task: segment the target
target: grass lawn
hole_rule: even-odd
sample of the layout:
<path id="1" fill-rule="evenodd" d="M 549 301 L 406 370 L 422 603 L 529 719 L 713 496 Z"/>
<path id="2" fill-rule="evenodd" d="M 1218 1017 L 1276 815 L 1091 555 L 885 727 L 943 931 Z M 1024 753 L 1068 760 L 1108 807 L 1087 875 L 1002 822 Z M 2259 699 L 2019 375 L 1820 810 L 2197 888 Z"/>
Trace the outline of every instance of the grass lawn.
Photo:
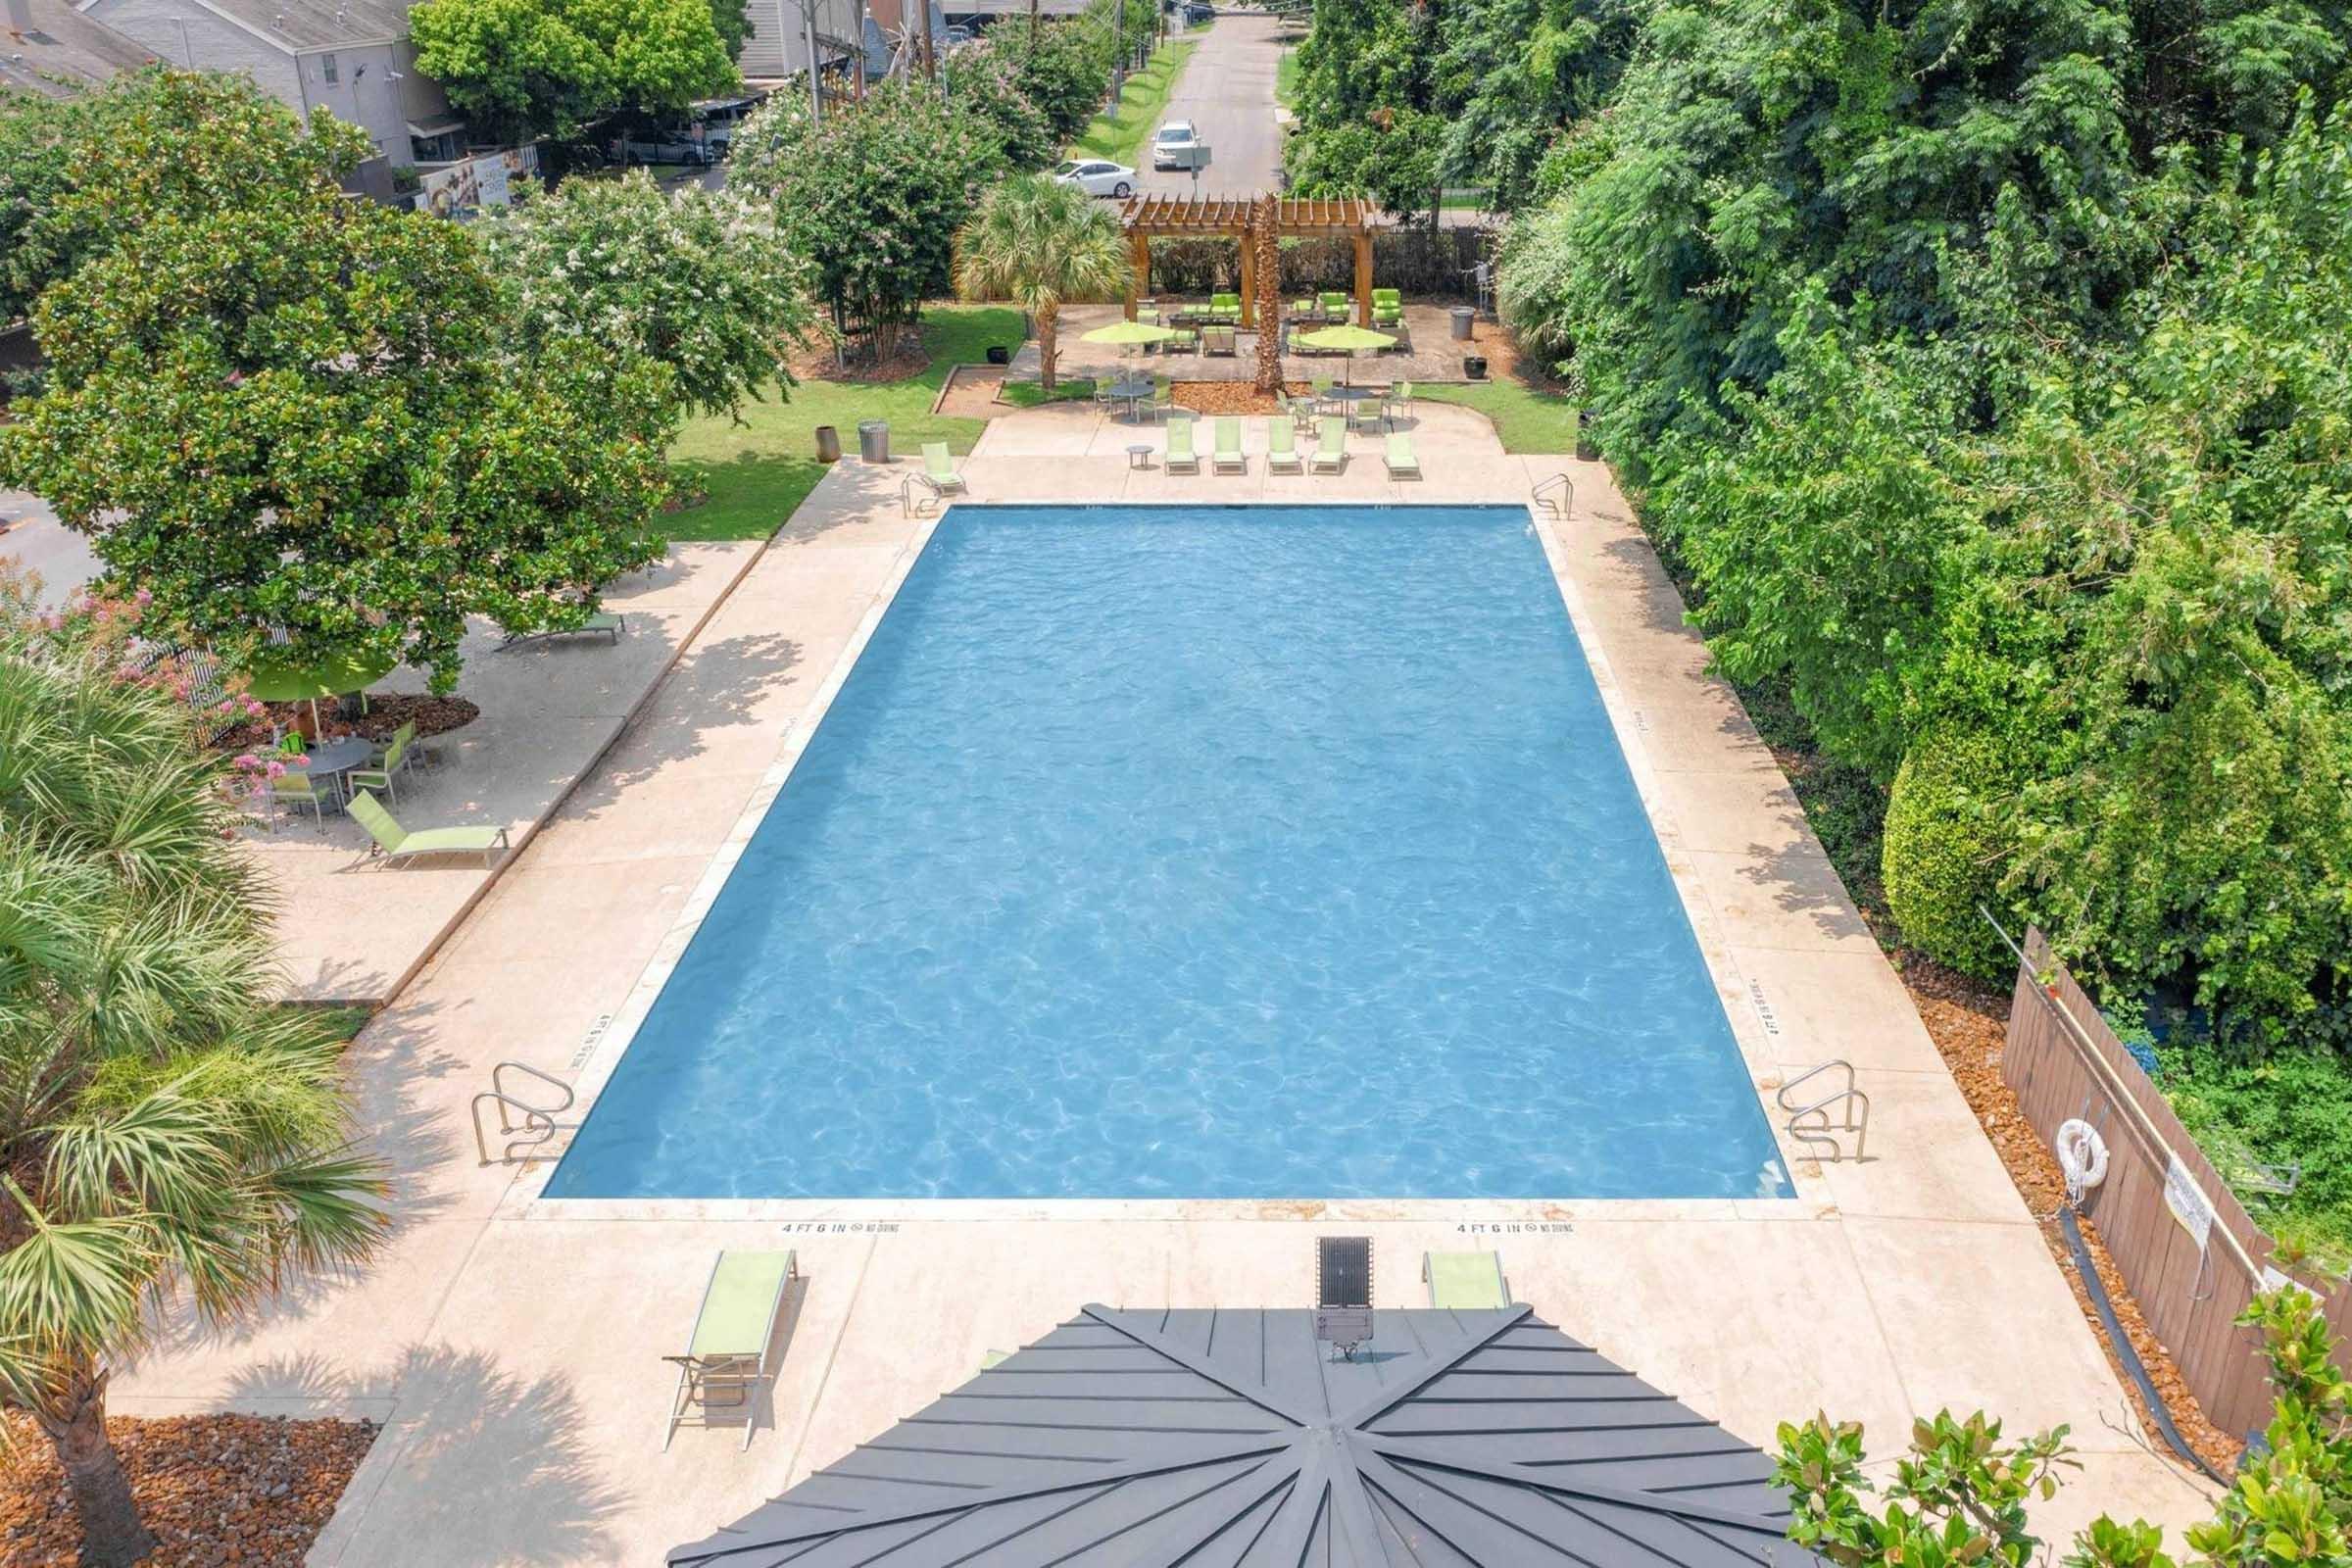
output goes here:
<path id="1" fill-rule="evenodd" d="M 1277 102 L 1283 106 L 1295 108 L 1300 69 L 1298 49 L 1292 48 L 1284 51 L 1279 60 L 1276 87 Z"/>
<path id="2" fill-rule="evenodd" d="M 954 454 L 967 453 L 984 427 L 983 420 L 933 416 L 929 410 L 954 365 L 982 362 L 989 345 L 1017 347 L 1023 339 L 1020 314 L 1006 307 L 937 308 L 926 312 L 921 328 L 932 361 L 922 372 L 903 381 L 867 384 L 811 379 L 791 390 L 789 401 L 779 401 L 772 392 L 762 402 L 745 406 L 740 425 L 722 416 L 690 420 L 671 450 L 672 467 L 681 489 L 707 488 L 705 504 L 656 518 L 664 534 L 675 540 L 761 539 L 782 525 L 821 478 L 825 466 L 816 461 L 813 432 L 819 424 L 835 425 L 845 451 L 857 451 L 857 422 L 872 417 L 890 420 L 893 454 L 917 454 L 925 441 L 945 440 Z"/>
<path id="3" fill-rule="evenodd" d="M 1098 157 L 1132 166 L 1138 162 L 1145 141 L 1164 111 L 1178 74 L 1198 45 L 1198 39 L 1172 39 L 1162 45 L 1146 68 L 1127 78 L 1115 112 L 1098 116 L 1071 145 L 1070 154 Z"/>
<path id="4" fill-rule="evenodd" d="M 1482 383 L 1415 386 L 1417 399 L 1453 404 L 1480 411 L 1494 420 L 1506 453 L 1569 454 L 1575 450 L 1577 419 L 1575 409 L 1565 396 L 1538 388 L 1515 377 L 1505 376 Z"/>

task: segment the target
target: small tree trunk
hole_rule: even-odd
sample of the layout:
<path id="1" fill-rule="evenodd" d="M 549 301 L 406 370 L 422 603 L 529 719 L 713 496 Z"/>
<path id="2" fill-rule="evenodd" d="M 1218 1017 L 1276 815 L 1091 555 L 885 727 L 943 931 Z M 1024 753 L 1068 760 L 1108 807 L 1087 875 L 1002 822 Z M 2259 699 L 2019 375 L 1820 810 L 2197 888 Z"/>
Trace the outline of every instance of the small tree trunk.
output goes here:
<path id="1" fill-rule="evenodd" d="M 83 1536 L 82 1561 L 97 1568 L 124 1568 L 148 1556 L 160 1544 L 143 1523 L 125 1474 L 104 1429 L 106 1377 L 87 1368 L 77 1369 L 59 1414 L 36 1411 L 36 1419 L 52 1442 L 65 1475 Z"/>
<path id="2" fill-rule="evenodd" d="M 1050 397 L 1056 388 L 1056 340 L 1058 302 L 1050 300 L 1039 308 L 1035 319 L 1040 351 L 1042 390 Z"/>

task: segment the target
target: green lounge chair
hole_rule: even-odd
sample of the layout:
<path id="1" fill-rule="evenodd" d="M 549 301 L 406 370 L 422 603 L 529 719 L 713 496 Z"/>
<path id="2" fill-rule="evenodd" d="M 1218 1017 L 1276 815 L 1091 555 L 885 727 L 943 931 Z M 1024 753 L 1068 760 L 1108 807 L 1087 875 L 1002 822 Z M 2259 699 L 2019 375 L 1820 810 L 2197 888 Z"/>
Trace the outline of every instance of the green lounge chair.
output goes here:
<path id="1" fill-rule="evenodd" d="M 1200 336 L 1196 329 L 1189 327 L 1170 327 L 1171 336 L 1164 340 L 1162 347 L 1163 353 L 1192 352 L 1199 348 Z"/>
<path id="2" fill-rule="evenodd" d="M 1239 294 L 1229 293 L 1213 294 L 1210 303 L 1210 315 L 1213 319 L 1222 323 L 1238 323 L 1241 317 L 1241 302 Z"/>
<path id="3" fill-rule="evenodd" d="M 1483 1310 L 1507 1308 L 1512 1305 L 1498 1253 L 1494 1251 L 1425 1253 L 1422 1276 L 1429 1289 L 1431 1307 L 1449 1310 Z"/>
<path id="4" fill-rule="evenodd" d="M 1304 322 L 1319 322 L 1321 318 L 1320 306 L 1312 296 L 1293 301 L 1290 308 L 1290 314 L 1294 321 Z"/>
<path id="5" fill-rule="evenodd" d="M 1172 418 L 1169 422 L 1164 466 L 1169 472 L 1181 471 L 1199 473 L 1200 462 L 1193 445 L 1193 420 L 1189 418 Z"/>
<path id="6" fill-rule="evenodd" d="M 324 833 L 323 817 L 325 802 L 331 791 L 323 786 L 303 767 L 289 763 L 282 774 L 270 780 L 269 796 L 273 820 L 280 807 L 309 805 L 317 816 L 319 832 Z"/>
<path id="7" fill-rule="evenodd" d="M 1312 471 L 1343 472 L 1345 461 L 1345 422 L 1340 416 L 1324 416 L 1319 418 L 1317 444 L 1311 459 Z"/>
<path id="8" fill-rule="evenodd" d="M 1327 323 L 1343 323 L 1348 320 L 1349 313 L 1349 298 L 1344 291 L 1325 291 L 1320 296 L 1322 315 Z"/>
<path id="9" fill-rule="evenodd" d="M 1247 472 L 1247 462 L 1242 447 L 1242 428 L 1240 418 L 1232 416 L 1217 416 L 1213 425 L 1214 443 L 1212 466 L 1215 472 Z"/>
<path id="10" fill-rule="evenodd" d="M 397 805 L 395 777 L 408 766 L 416 731 L 415 722 L 401 724 L 389 743 L 380 748 L 372 767 L 353 769 L 347 776 L 347 786 L 353 790 L 378 790 Z"/>
<path id="11" fill-rule="evenodd" d="M 1388 288 L 1374 288 L 1371 293 L 1373 312 L 1373 323 L 1376 327 L 1396 325 L 1401 323 L 1401 307 L 1399 290 Z"/>
<path id="12" fill-rule="evenodd" d="M 1393 433 L 1387 437 L 1384 459 L 1390 477 L 1421 477 L 1422 470 L 1412 450 L 1409 437 L 1401 433 Z"/>
<path id="13" fill-rule="evenodd" d="M 937 494 L 942 496 L 956 493 L 969 495 L 967 482 L 954 469 L 946 442 L 928 442 L 923 444 L 924 476 Z"/>
<path id="14" fill-rule="evenodd" d="M 411 831 L 403 828 L 374 797 L 363 791 L 355 793 L 349 805 L 350 814 L 365 827 L 375 843 L 371 854 L 380 854 L 382 866 L 423 856 L 466 854 L 481 854 L 486 866 L 497 851 L 509 848 L 507 827 L 464 826 Z"/>
<path id="15" fill-rule="evenodd" d="M 1267 421 L 1268 448 L 1267 466 L 1270 472 L 1302 472 L 1302 463 L 1296 446 L 1296 426 L 1288 418 L 1274 418 Z"/>
<path id="16" fill-rule="evenodd" d="M 1202 351 L 1203 355 L 1234 356 L 1237 352 L 1237 335 L 1234 326 L 1223 324 L 1214 324 L 1203 328 Z"/>
<path id="17" fill-rule="evenodd" d="M 681 1368 L 662 1446 L 665 1452 L 688 1409 L 741 1409 L 744 1413 L 743 1448 L 748 1449 L 757 1422 L 756 1393 L 761 1384 L 772 1382 L 776 1371 L 769 1352 L 791 1281 L 798 1277 L 796 1251 L 721 1251 L 713 1266 L 684 1353 L 663 1356 Z"/>
<path id="18" fill-rule="evenodd" d="M 579 635 L 601 635 L 616 646 L 618 637 L 625 629 L 625 618 L 619 613 L 600 611 L 590 614 L 577 626 L 510 634 L 499 644 L 498 652 L 552 639 Z"/>

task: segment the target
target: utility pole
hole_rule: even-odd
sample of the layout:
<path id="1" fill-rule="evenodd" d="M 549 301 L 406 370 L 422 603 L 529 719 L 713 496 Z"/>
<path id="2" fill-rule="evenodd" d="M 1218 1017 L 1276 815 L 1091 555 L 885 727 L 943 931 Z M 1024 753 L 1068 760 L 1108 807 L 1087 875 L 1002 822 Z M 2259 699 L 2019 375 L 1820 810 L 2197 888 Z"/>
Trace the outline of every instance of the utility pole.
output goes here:
<path id="1" fill-rule="evenodd" d="M 936 78 L 938 74 L 938 63 L 931 20 L 930 0 L 906 0 L 919 8 L 921 19 L 921 53 L 926 74 Z"/>
<path id="2" fill-rule="evenodd" d="M 852 0 L 852 37 L 854 41 L 853 66 L 853 89 L 855 98 L 861 102 L 865 98 L 867 89 L 866 74 L 865 16 L 864 0 Z"/>
<path id="3" fill-rule="evenodd" d="M 821 124 L 823 116 L 818 38 L 816 23 L 816 8 L 821 0 L 803 0 L 803 4 L 811 120 L 812 124 Z"/>
<path id="4" fill-rule="evenodd" d="M 1114 68 L 1112 79 L 1111 103 L 1114 107 L 1123 96 L 1123 88 L 1128 63 L 1128 49 L 1124 26 L 1125 0 L 1114 0 Z"/>

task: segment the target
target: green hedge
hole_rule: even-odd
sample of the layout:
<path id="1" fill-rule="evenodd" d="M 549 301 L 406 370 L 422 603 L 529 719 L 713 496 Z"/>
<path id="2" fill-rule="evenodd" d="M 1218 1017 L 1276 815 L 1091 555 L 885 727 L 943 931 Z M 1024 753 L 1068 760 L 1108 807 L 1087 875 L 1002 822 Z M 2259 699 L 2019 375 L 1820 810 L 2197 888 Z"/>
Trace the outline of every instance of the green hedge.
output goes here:
<path id="1" fill-rule="evenodd" d="M 1997 888 L 2014 845 L 2007 825 L 2016 784 L 2005 747 L 1988 734 L 1941 731 L 1925 737 L 1905 755 L 1892 785 L 1884 826 L 1882 868 L 1888 906 L 1910 947 L 1965 972 L 1990 979 L 2007 973 L 2010 956 L 1979 911 L 1980 904 L 2000 911 Z"/>

